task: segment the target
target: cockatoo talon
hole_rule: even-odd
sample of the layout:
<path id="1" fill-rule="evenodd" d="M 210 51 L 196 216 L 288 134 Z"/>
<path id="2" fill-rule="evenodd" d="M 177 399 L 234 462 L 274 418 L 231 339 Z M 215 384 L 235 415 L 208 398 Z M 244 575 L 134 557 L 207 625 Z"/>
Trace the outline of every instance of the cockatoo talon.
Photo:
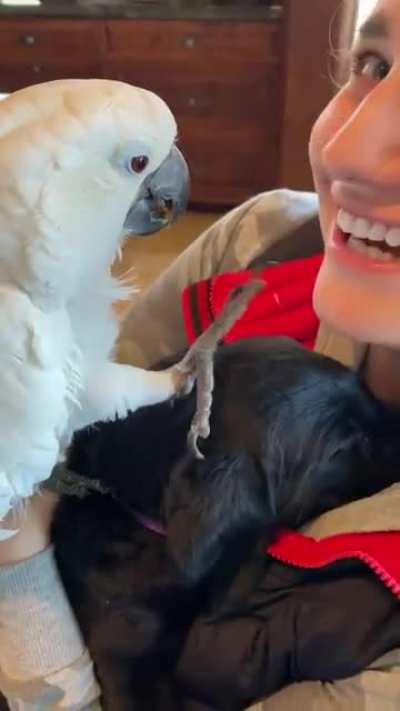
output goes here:
<path id="1" fill-rule="evenodd" d="M 199 448 L 198 443 L 199 435 L 196 428 L 194 428 L 192 424 L 187 439 L 188 448 L 192 453 L 196 459 L 200 460 L 204 460 L 205 458 Z"/>

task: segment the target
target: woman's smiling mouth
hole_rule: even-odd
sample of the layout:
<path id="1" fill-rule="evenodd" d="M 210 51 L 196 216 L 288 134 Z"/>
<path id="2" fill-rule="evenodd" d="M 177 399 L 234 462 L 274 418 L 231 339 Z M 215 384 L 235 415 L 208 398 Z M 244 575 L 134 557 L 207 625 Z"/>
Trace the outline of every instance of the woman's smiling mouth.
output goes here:
<path id="1" fill-rule="evenodd" d="M 331 252 L 334 257 L 342 263 L 347 266 L 365 270 L 400 269 L 400 227 L 395 227 L 379 222 L 374 222 L 366 218 L 355 215 L 341 208 L 337 216 L 332 238 L 327 247 L 327 251 Z"/>

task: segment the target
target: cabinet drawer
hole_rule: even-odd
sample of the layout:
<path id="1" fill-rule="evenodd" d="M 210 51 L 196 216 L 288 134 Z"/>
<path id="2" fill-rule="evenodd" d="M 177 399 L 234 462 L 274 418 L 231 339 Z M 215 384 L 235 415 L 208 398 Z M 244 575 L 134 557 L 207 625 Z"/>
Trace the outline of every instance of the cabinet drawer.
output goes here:
<path id="1" fill-rule="evenodd" d="M 160 87 L 165 87 L 169 92 L 175 90 L 179 95 L 182 91 L 191 93 L 200 87 L 219 87 L 218 91 L 224 92 L 225 87 L 228 92 L 233 88 L 239 93 L 253 86 L 257 92 L 265 83 L 269 84 L 269 78 L 276 75 L 279 68 L 260 61 L 251 61 L 241 60 L 237 62 L 219 63 L 217 73 L 214 65 L 209 65 L 179 62 L 168 59 L 162 63 L 158 60 L 152 60 L 144 61 L 140 59 L 114 57 L 107 61 L 104 67 L 104 75 L 110 78 L 121 80 L 155 91 Z"/>
<path id="2" fill-rule="evenodd" d="M 205 119 L 211 116 L 218 118 L 223 126 L 225 120 L 246 121 L 256 116 L 259 122 L 267 124 L 271 116 L 276 118 L 279 112 L 280 96 L 279 73 L 265 66 L 259 67 L 251 63 L 242 65 L 239 71 L 202 77 L 197 76 L 183 67 L 176 66 L 163 73 L 156 67 L 143 64 L 123 62 L 112 62 L 107 66 L 106 76 L 146 88 L 154 92 L 163 98 L 176 116 L 202 117 Z"/>
<path id="3" fill-rule="evenodd" d="M 0 93 L 7 93 L 12 92 L 30 85 L 58 79 L 77 78 L 96 78 L 101 76 L 101 66 L 94 64 L 73 63 L 69 64 L 47 60 L 46 61 L 6 64 L 2 63 L 0 67 Z"/>
<path id="4" fill-rule="evenodd" d="M 91 21 L 74 21 L 70 20 L 50 21 L 33 19 L 20 21 L 0 21 L 0 44 L 3 58 L 9 61 L 33 63 L 60 58 L 64 60 L 80 58 L 90 62 L 90 58 L 99 58 L 105 46 L 105 32 L 104 23 Z"/>
<path id="5" fill-rule="evenodd" d="M 107 46 L 109 54 L 147 60 L 151 62 L 160 61 L 163 67 L 166 61 L 200 62 L 213 65 L 215 71 L 215 62 L 232 62 L 235 57 L 245 60 L 268 61 L 274 62 L 281 59 L 279 23 L 246 22 L 248 23 L 200 21 L 196 22 L 184 21 L 116 21 L 107 22 Z"/>
<path id="6" fill-rule="evenodd" d="M 207 141 L 198 143 L 191 136 L 188 141 L 182 140 L 179 144 L 184 153 L 190 167 L 192 180 L 191 199 L 192 204 L 227 206 L 240 203 L 261 192 L 275 188 L 278 163 L 278 144 L 269 138 L 267 143 L 259 128 L 254 127 L 254 131 L 248 131 L 249 140 L 259 140 L 259 152 L 253 151 L 249 154 L 240 142 L 236 143 L 236 150 L 232 150 L 232 144 L 230 140 L 223 141 L 218 145 Z M 236 134 L 236 140 L 240 141 L 240 135 Z"/>
<path id="7" fill-rule="evenodd" d="M 196 120 L 178 117 L 179 127 L 179 145 L 188 161 L 193 182 L 192 201 L 203 202 L 201 194 L 207 191 L 209 202 L 218 203 L 222 189 L 226 196 L 226 204 L 231 203 L 239 193 L 245 197 L 273 187 L 275 182 L 278 156 L 278 125 L 263 125 L 255 120 L 245 122 L 227 122 L 223 125 L 211 118 L 207 120 Z"/>

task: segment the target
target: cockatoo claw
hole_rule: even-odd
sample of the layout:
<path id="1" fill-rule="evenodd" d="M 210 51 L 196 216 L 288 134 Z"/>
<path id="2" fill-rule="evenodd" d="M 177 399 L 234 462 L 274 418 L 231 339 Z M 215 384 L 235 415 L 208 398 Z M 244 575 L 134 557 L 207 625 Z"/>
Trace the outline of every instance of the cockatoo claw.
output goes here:
<path id="1" fill-rule="evenodd" d="M 198 446 L 198 440 L 200 436 L 202 437 L 197 430 L 197 428 L 192 424 L 188 434 L 187 443 L 190 450 L 196 459 L 202 460 L 205 458 Z"/>
<path id="2" fill-rule="evenodd" d="M 265 282 L 259 279 L 254 279 L 240 289 L 227 304 L 222 313 L 216 320 L 196 341 L 179 364 L 175 366 L 178 372 L 185 377 L 197 381 L 197 406 L 188 437 L 188 447 L 197 459 L 204 459 L 203 455 L 199 450 L 197 442 L 199 438 L 206 439 L 210 436 L 210 419 L 212 403 L 212 396 L 214 385 L 214 369 L 213 364 L 214 354 L 221 339 L 228 333 L 239 318 L 244 314 L 253 298 L 266 287 Z"/>

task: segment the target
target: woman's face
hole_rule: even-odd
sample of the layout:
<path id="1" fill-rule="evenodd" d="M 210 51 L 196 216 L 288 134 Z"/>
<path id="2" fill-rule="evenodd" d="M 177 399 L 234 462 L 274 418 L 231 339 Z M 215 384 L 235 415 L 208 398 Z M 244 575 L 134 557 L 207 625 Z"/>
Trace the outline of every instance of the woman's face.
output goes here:
<path id="1" fill-rule="evenodd" d="M 320 198 L 322 227 L 326 249 L 326 256 L 317 282 L 314 300 L 317 311 L 322 319 L 333 327 L 358 340 L 400 348 L 400 0 L 380 0 L 356 41 L 353 51 L 353 66 L 350 80 L 330 104 L 316 123 L 311 136 L 310 154 L 316 187 Z"/>

